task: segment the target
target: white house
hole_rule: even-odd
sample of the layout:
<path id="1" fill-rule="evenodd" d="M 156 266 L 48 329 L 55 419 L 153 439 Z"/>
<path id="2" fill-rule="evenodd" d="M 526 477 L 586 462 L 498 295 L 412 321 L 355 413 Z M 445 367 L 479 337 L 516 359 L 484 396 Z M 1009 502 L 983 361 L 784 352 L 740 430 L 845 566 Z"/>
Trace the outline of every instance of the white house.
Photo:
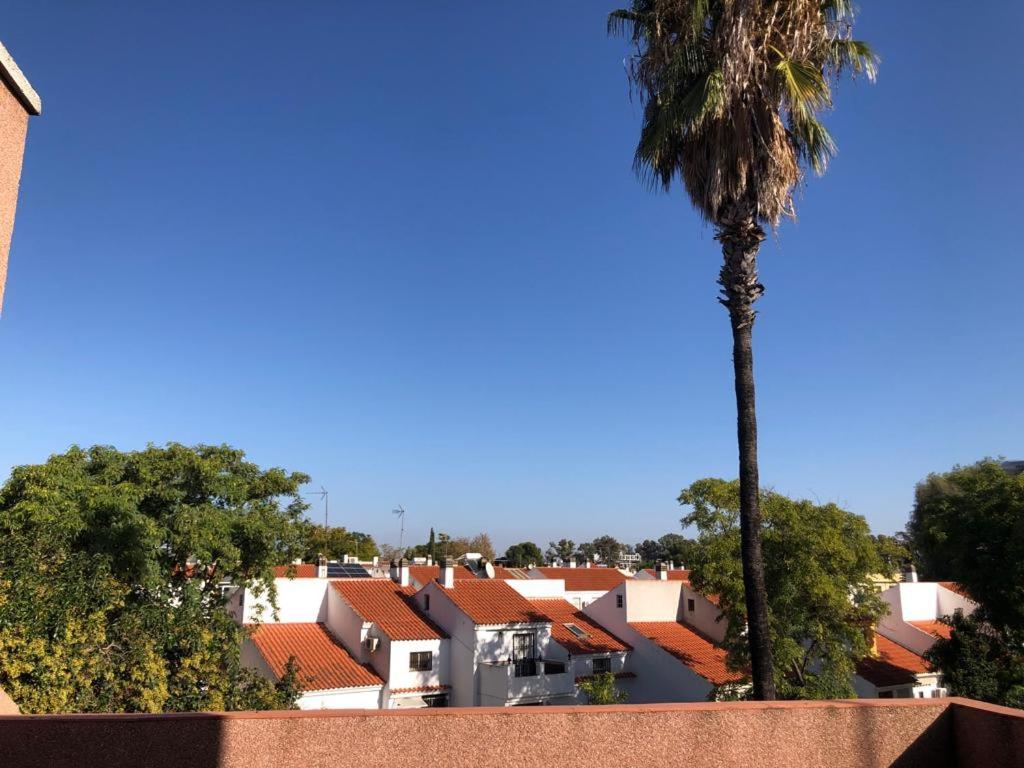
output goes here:
<path id="1" fill-rule="evenodd" d="M 564 582 L 565 598 L 577 608 L 582 608 L 625 581 L 629 577 L 615 568 L 593 567 L 587 567 L 543 567 L 528 569 L 526 572 L 530 579 L 558 579 Z"/>

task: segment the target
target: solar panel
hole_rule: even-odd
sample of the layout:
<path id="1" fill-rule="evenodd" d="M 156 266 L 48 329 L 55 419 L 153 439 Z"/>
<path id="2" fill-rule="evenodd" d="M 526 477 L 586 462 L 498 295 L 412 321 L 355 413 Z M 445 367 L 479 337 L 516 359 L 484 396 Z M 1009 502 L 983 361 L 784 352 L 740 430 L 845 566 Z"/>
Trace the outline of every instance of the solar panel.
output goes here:
<path id="1" fill-rule="evenodd" d="M 327 578 L 366 578 L 370 576 L 369 572 L 362 566 L 358 564 L 350 563 L 345 564 L 341 563 L 332 562 L 327 564 Z"/>

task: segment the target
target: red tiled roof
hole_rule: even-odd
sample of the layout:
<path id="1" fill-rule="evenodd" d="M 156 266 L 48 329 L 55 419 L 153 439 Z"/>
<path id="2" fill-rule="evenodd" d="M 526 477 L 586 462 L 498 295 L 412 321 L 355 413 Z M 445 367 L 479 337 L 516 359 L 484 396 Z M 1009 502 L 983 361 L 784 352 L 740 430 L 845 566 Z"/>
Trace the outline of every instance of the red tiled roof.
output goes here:
<path id="1" fill-rule="evenodd" d="M 909 624 L 929 634 L 939 638 L 950 639 L 952 632 L 952 626 L 939 621 L 910 621 Z"/>
<path id="2" fill-rule="evenodd" d="M 404 588 L 388 579 L 343 579 L 331 581 L 331 585 L 364 621 L 374 622 L 390 640 L 420 640 L 447 637 L 442 631 L 420 614 L 414 606 L 412 599 L 417 590 L 410 585 Z"/>
<path id="3" fill-rule="evenodd" d="M 742 679 L 742 675 L 726 668 L 726 651 L 692 628 L 677 622 L 629 622 L 630 627 L 681 661 L 698 674 L 713 684 L 718 685 Z"/>
<path id="4" fill-rule="evenodd" d="M 451 686 L 447 685 L 437 685 L 433 686 L 424 686 L 392 689 L 391 694 L 426 693 L 440 692 L 450 690 Z"/>
<path id="5" fill-rule="evenodd" d="M 495 571 L 495 579 L 512 580 L 520 580 L 529 578 L 525 569 L 519 568 L 514 568 L 503 566 L 493 566 Z"/>
<path id="6" fill-rule="evenodd" d="M 440 571 L 439 566 L 435 565 L 423 565 L 409 566 L 410 575 L 411 579 L 417 582 L 421 587 L 432 581 L 436 580 L 439 576 Z M 454 576 L 456 580 L 477 579 L 476 575 L 468 566 L 462 565 L 457 565 L 454 570 Z"/>
<path id="7" fill-rule="evenodd" d="M 533 599 L 534 605 L 552 621 L 552 638 L 571 653 L 579 655 L 627 651 L 630 647 L 603 628 L 566 600 L 558 599 Z M 565 624 L 573 624 L 586 633 L 586 637 L 581 638 L 567 628 Z"/>
<path id="8" fill-rule="evenodd" d="M 878 687 L 912 684 L 916 681 L 915 675 L 929 672 L 925 660 L 920 656 L 881 635 L 876 633 L 875 638 L 878 655 L 866 657 L 857 663 L 856 670 L 858 675 Z"/>
<path id="9" fill-rule="evenodd" d="M 273 570 L 275 578 L 283 578 L 287 577 L 300 578 L 315 578 L 317 575 L 317 568 L 316 564 L 297 564 L 293 565 L 275 566 Z"/>
<path id="10" fill-rule="evenodd" d="M 316 623 L 265 623 L 257 626 L 252 635 L 252 641 L 278 679 L 283 675 L 289 658 L 294 657 L 298 675 L 298 687 L 303 690 L 325 690 L 382 685 L 383 681 L 375 672 L 359 663 L 339 644 L 332 638 L 323 625 Z"/>
<path id="11" fill-rule="evenodd" d="M 558 567 L 541 567 L 537 569 L 548 579 L 564 579 L 566 591 L 609 591 L 617 586 L 627 579 L 626 575 L 613 568 L 580 568 Z"/>
<path id="12" fill-rule="evenodd" d="M 941 581 L 937 584 L 969 600 L 975 601 L 974 599 L 967 591 L 964 587 L 955 582 L 949 581 Z"/>
<path id="13" fill-rule="evenodd" d="M 671 570 L 667 572 L 667 580 L 672 581 L 682 581 L 687 584 L 689 584 L 690 570 L 679 569 L 677 570 Z M 657 575 L 655 569 L 648 568 L 642 571 L 657 581 Z"/>
<path id="14" fill-rule="evenodd" d="M 475 579 L 460 581 L 451 589 L 443 589 L 443 593 L 464 613 L 477 625 L 500 625 L 516 623 L 548 622 L 550 620 L 537 607 L 517 592 L 503 580 L 490 580 Z"/>

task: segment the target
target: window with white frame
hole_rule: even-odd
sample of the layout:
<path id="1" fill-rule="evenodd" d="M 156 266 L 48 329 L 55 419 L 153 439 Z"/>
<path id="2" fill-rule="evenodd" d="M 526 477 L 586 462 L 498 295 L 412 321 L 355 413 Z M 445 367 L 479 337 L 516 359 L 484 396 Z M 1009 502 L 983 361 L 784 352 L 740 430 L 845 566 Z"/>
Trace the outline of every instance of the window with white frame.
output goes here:
<path id="1" fill-rule="evenodd" d="M 410 671 L 430 671 L 432 668 L 432 652 L 428 651 L 410 652 L 409 663 L 409 667 Z"/>
<path id="2" fill-rule="evenodd" d="M 592 673 L 595 675 L 603 674 L 611 672 L 611 661 L 610 657 L 599 657 L 592 660 Z"/>

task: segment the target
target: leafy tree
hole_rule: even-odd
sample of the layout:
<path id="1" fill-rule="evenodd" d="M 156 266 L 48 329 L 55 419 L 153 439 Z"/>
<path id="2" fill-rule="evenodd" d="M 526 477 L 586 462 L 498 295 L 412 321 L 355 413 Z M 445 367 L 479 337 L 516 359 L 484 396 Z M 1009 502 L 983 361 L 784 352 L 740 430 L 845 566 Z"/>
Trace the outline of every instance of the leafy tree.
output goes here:
<path id="1" fill-rule="evenodd" d="M 911 547 L 924 578 L 932 580 L 948 579 L 958 582 L 985 607 L 987 619 L 998 628 L 1024 632 L 1024 478 L 1024 474 L 1011 475 L 996 461 L 987 459 L 970 466 L 956 467 L 948 473 L 931 475 L 917 486 L 914 507 L 907 529 Z"/>
<path id="2" fill-rule="evenodd" d="M 431 526 L 427 547 L 428 551 L 426 555 L 430 558 L 431 562 L 437 562 L 437 556 L 435 534 L 434 528 Z"/>
<path id="3" fill-rule="evenodd" d="M 762 491 L 760 500 L 765 522 L 763 543 L 766 563 L 765 578 L 769 599 L 774 685 L 782 698 L 847 698 L 855 695 L 851 684 L 856 662 L 869 652 L 868 630 L 885 609 L 869 577 L 880 569 L 877 553 L 865 520 L 832 504 L 821 505 L 791 499 L 770 491 Z M 682 519 L 683 526 L 694 525 L 699 533 L 691 567 L 691 583 L 701 593 L 717 595 L 727 626 L 725 641 L 731 668 L 749 673 L 749 646 L 744 635 L 746 617 L 740 531 L 740 486 L 738 482 L 703 478 L 683 491 L 678 499 L 693 510 Z"/>
<path id="4" fill-rule="evenodd" d="M 241 667 L 239 650 L 244 631 L 225 613 L 221 585 L 225 582 L 273 590 L 272 566 L 302 552 L 304 506 L 297 489 L 309 478 L 279 469 L 261 470 L 232 447 L 170 445 L 125 453 L 101 446 L 53 456 L 44 464 L 17 467 L 0 490 L 0 684 L 26 712 L 181 711 L 291 706 L 296 698 L 292 681 L 276 685 Z"/>
<path id="5" fill-rule="evenodd" d="M 650 568 L 658 561 L 671 562 L 684 567 L 688 566 L 691 561 L 694 550 L 695 542 L 679 534 L 669 533 L 656 540 L 646 540 L 636 546 L 636 551 L 642 556 L 641 567 Z"/>
<path id="6" fill-rule="evenodd" d="M 718 280 L 732 330 L 738 442 L 743 565 L 755 699 L 774 699 L 768 607 L 762 552 L 752 334 L 755 317 L 754 303 L 765 291 L 758 278 L 757 255 L 767 226 L 776 227 L 783 216 L 794 215 L 793 192 L 807 167 L 822 173 L 836 145 L 816 114 L 831 105 L 831 84 L 844 70 L 874 76 L 877 59 L 866 44 L 852 39 L 853 5 L 845 0 L 792 0 L 784 4 L 703 0 L 633 0 L 630 8 L 609 14 L 609 32 L 627 36 L 634 50 L 626 71 L 645 108 L 633 165 L 642 178 L 667 190 L 678 177 L 694 206 L 714 227 L 724 257 Z"/>
<path id="7" fill-rule="evenodd" d="M 901 573 L 906 566 L 912 563 L 912 557 L 910 551 L 899 536 L 892 536 L 881 534 L 872 536 L 879 559 L 882 565 L 881 573 L 888 577 L 892 577 Z"/>
<path id="8" fill-rule="evenodd" d="M 539 547 L 534 542 L 522 542 L 511 546 L 506 550 L 505 555 L 511 567 L 525 567 L 531 564 L 539 564 L 543 562 L 543 556 Z"/>
<path id="9" fill-rule="evenodd" d="M 1018 708 L 1024 708 L 1024 632 L 997 629 L 987 622 L 982 608 L 967 616 L 959 610 L 948 620 L 953 629 L 949 639 L 939 638 L 925 655 L 929 662 L 942 673 L 945 686 L 955 695 Z"/>
<path id="10" fill-rule="evenodd" d="M 622 703 L 628 701 L 628 695 L 616 688 L 615 676 L 610 672 L 605 672 L 583 680 L 578 683 L 579 688 L 587 697 L 589 705 L 606 705 Z"/>
<path id="11" fill-rule="evenodd" d="M 479 533 L 469 541 L 468 552 L 475 552 L 479 553 L 489 560 L 493 561 L 496 557 L 496 553 L 488 533 Z"/>
<path id="12" fill-rule="evenodd" d="M 387 544 L 382 544 L 380 547 L 380 558 L 382 562 L 387 563 L 401 559 L 406 553 L 405 551 L 393 545 Z"/>
<path id="13" fill-rule="evenodd" d="M 545 557 L 549 562 L 557 560 L 563 564 L 569 562 L 575 554 L 576 550 L 575 543 L 571 540 L 563 538 L 556 542 L 550 540 L 548 549 L 545 553 Z"/>
<path id="14" fill-rule="evenodd" d="M 585 542 L 580 544 L 577 551 L 578 559 L 584 562 L 591 562 L 595 559 L 597 552 L 595 545 L 590 542 Z"/>
<path id="15" fill-rule="evenodd" d="M 328 527 L 307 522 L 304 529 L 305 543 L 303 558 L 305 562 L 315 562 L 317 557 L 322 554 L 329 559 L 340 560 L 347 555 L 353 555 L 364 561 L 372 560 L 372 558 L 379 555 L 379 549 L 371 536 L 367 534 L 348 530 L 343 527 Z"/>
<path id="16" fill-rule="evenodd" d="M 609 535 L 604 535 L 593 540 L 592 544 L 594 552 L 602 563 L 613 567 L 617 564 L 620 554 L 624 548 L 616 539 Z"/>

